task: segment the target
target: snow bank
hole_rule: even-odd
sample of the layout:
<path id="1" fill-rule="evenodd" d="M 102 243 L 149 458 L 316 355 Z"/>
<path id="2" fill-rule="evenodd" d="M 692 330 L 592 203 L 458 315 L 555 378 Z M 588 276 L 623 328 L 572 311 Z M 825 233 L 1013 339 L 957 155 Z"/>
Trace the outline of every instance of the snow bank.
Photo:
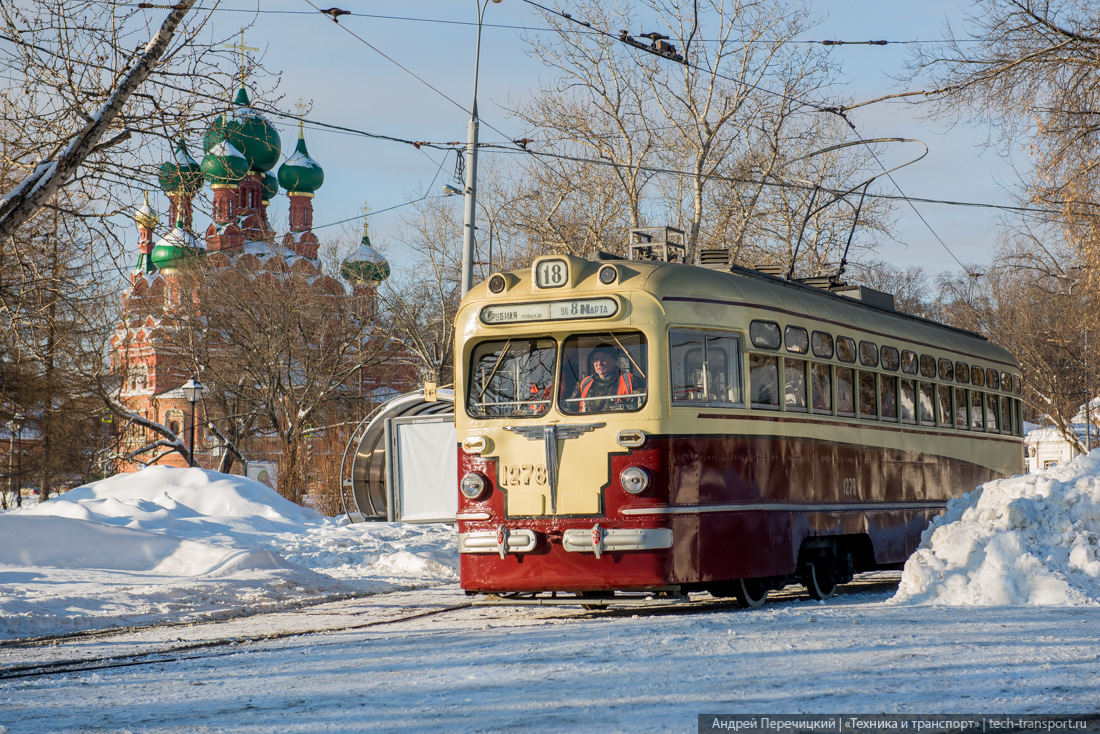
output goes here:
<path id="1" fill-rule="evenodd" d="M 971 493 L 950 502 L 944 514 L 935 520 L 923 534 L 920 547 L 905 565 L 899 589 L 891 603 L 923 603 L 983 606 L 1001 605 L 1100 606 L 1100 452 L 1044 471 L 986 483 Z"/>
<path id="2" fill-rule="evenodd" d="M 454 529 L 443 525 L 419 526 L 379 523 L 350 524 L 346 518 L 332 519 L 292 503 L 257 481 L 194 468 L 153 467 L 80 487 L 35 507 L 0 513 L 0 638 L 165 620 L 181 621 L 259 611 L 327 596 L 429 586 L 458 579 Z"/>

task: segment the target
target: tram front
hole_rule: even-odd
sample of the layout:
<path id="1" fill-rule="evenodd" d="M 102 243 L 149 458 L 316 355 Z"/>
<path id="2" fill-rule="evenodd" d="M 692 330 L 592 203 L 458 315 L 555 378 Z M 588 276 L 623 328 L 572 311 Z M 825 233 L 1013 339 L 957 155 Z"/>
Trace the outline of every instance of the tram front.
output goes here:
<path id="1" fill-rule="evenodd" d="M 667 502 L 669 483 L 661 453 L 648 437 L 659 434 L 660 406 L 666 402 L 662 361 L 651 356 L 665 352 L 658 302 L 641 288 L 650 265 L 625 261 L 595 262 L 563 255 L 538 259 L 529 271 L 494 275 L 467 295 L 457 316 L 456 365 L 456 423 L 459 446 L 460 491 L 458 521 L 462 587 L 468 591 L 486 593 L 559 591 L 580 592 L 663 588 L 672 582 L 672 530 L 644 508 Z"/>

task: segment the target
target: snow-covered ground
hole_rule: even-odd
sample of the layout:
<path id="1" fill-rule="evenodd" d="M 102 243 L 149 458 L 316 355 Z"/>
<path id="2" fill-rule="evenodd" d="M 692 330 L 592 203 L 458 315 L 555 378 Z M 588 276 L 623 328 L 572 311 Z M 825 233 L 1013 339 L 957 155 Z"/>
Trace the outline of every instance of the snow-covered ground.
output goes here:
<path id="1" fill-rule="evenodd" d="M 1043 473 L 991 483 L 952 503 L 901 574 L 864 576 L 835 599 L 814 603 L 793 588 L 759 611 L 712 605 L 678 612 L 468 607 L 457 584 L 454 532 L 450 527 L 342 523 L 292 505 L 259 483 L 196 469 L 154 468 L 80 488 L 36 508 L 0 513 L 0 734 L 63 731 L 695 731 L 697 713 L 1094 713 L 1100 710 L 1100 459 L 1083 458 Z M 211 619 L 220 623 L 147 627 L 35 646 L 25 638 L 88 629 Z M 109 657 L 143 664 L 16 677 L 26 666 Z M 218 638 L 234 638 L 237 644 L 207 646 Z M 159 649 L 161 657 L 126 657 Z"/>
<path id="2" fill-rule="evenodd" d="M 35 507 L 0 514 L 0 639 L 160 621 L 185 621 L 245 614 L 323 597 L 433 585 L 457 580 L 457 562 L 453 529 L 443 525 L 353 524 L 328 518 L 286 500 L 260 482 L 196 468 L 153 467 L 135 474 L 125 474 L 81 487 Z"/>

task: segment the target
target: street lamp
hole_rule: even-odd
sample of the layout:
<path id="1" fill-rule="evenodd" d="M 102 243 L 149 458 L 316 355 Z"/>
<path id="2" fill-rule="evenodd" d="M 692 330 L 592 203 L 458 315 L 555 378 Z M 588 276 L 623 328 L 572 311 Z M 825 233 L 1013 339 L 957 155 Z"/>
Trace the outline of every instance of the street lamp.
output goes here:
<path id="1" fill-rule="evenodd" d="M 191 405 L 190 436 L 190 443 L 189 466 L 194 467 L 195 437 L 195 415 L 197 402 L 201 399 L 204 389 L 202 385 L 192 377 L 188 381 L 181 386 L 183 392 L 186 399 Z"/>
<path id="2" fill-rule="evenodd" d="M 468 125 L 468 139 L 466 153 L 465 203 L 461 282 L 461 295 L 465 295 L 471 288 L 476 214 L 476 174 L 478 135 L 477 94 L 480 47 L 483 16 L 489 0 L 483 2 L 475 1 L 478 12 L 473 93 L 470 119 Z M 497 4 L 503 0 L 491 0 Z"/>

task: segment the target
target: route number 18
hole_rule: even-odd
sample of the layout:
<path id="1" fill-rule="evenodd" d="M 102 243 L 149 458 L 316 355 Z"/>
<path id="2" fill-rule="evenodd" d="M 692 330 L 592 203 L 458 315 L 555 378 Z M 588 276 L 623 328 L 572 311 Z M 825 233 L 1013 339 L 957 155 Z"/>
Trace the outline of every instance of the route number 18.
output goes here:
<path id="1" fill-rule="evenodd" d="M 540 261 L 537 265 L 535 274 L 537 287 L 542 288 L 554 288 L 564 286 L 568 279 L 568 267 L 566 261 L 557 259 Z"/>

